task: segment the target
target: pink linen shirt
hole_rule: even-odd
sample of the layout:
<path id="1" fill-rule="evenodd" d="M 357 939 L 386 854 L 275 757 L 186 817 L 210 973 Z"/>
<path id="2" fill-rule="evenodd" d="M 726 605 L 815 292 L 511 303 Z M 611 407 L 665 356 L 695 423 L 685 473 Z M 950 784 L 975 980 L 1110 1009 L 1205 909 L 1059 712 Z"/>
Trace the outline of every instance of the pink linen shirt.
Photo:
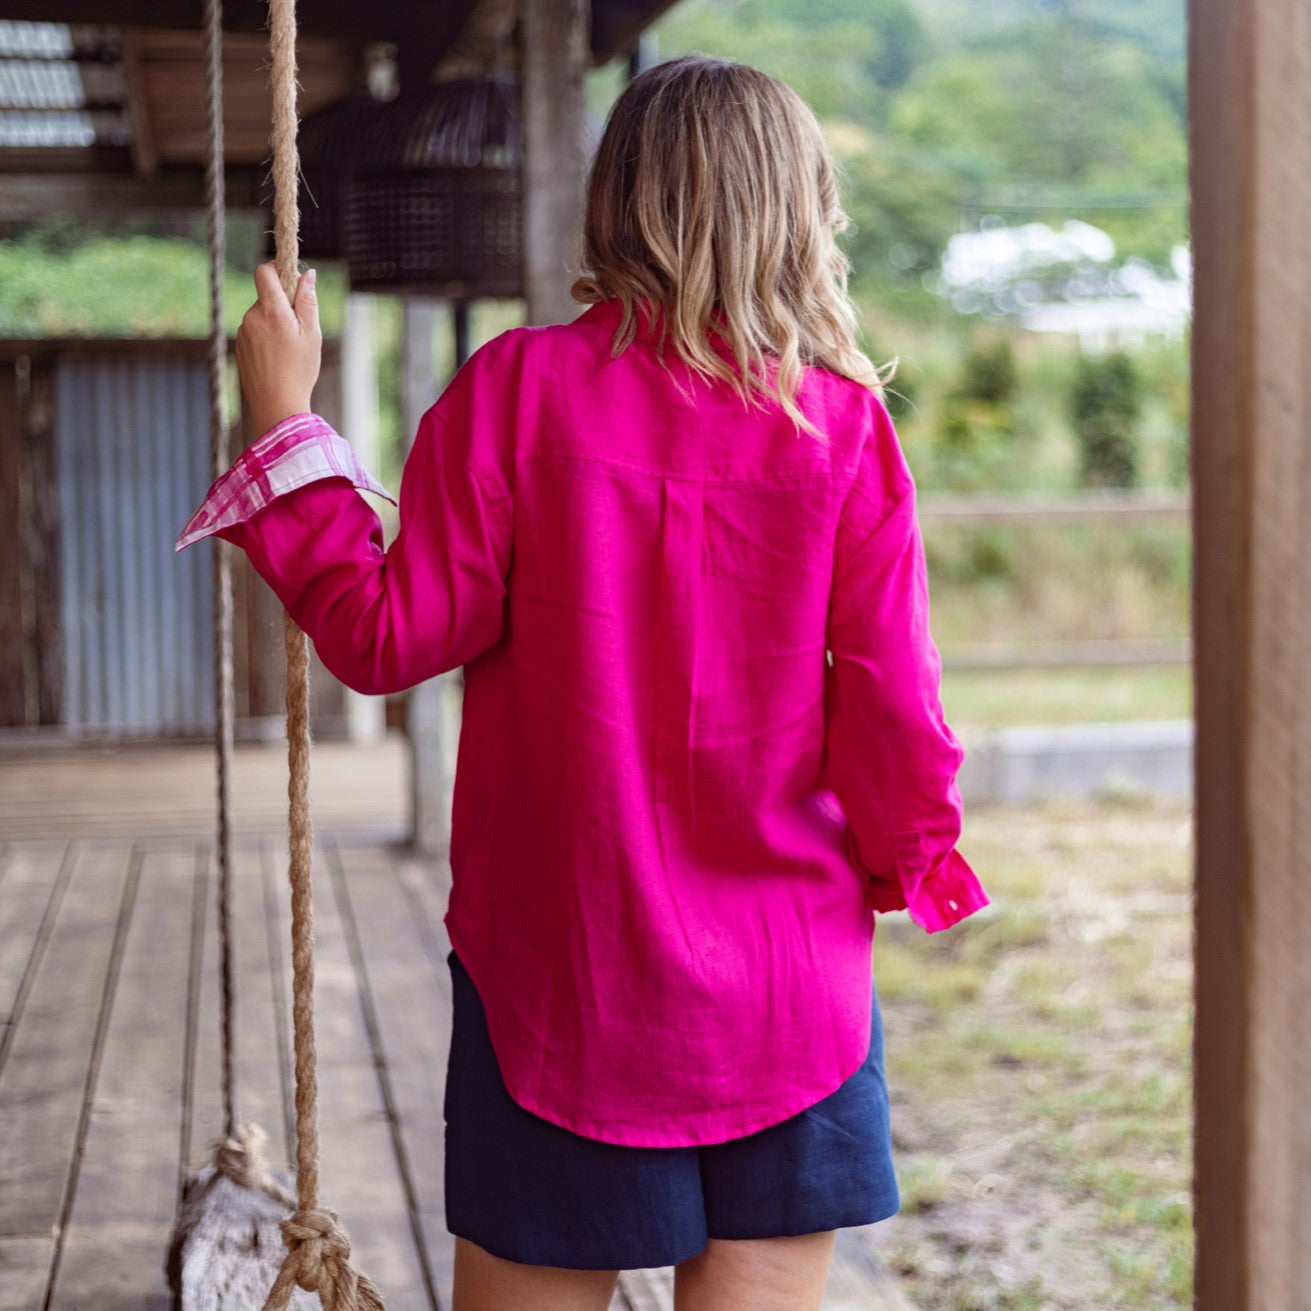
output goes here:
<path id="1" fill-rule="evenodd" d="M 777 406 L 759 408 L 659 357 L 647 331 L 613 358 L 618 305 L 595 305 L 570 325 L 509 330 L 476 353 L 423 418 L 401 480 L 399 534 L 386 550 L 380 519 L 353 487 L 381 491 L 340 437 L 317 415 L 292 416 L 260 440 L 215 485 L 178 544 L 216 533 L 241 546 L 343 683 L 367 693 L 393 692 L 463 664 L 466 684 L 452 820 L 448 935 L 481 995 L 504 1084 L 522 1107 L 579 1134 L 623 1145 L 671 1147 L 722 1142 L 778 1123 L 832 1093 L 864 1060 L 870 1039 L 873 913 L 904 908 L 926 932 L 943 930 L 989 902 L 959 851 L 961 746 L 943 720 L 913 482 L 886 410 L 871 391 L 822 369 L 807 369 L 799 400 L 826 440 L 798 431 Z"/>

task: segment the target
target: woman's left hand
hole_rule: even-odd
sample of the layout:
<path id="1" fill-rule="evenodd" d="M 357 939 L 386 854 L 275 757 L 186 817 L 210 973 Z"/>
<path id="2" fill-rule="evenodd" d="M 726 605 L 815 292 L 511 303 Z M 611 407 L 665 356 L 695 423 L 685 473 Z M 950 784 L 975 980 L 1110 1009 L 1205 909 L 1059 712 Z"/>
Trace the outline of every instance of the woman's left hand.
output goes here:
<path id="1" fill-rule="evenodd" d="M 258 298 L 244 316 L 236 337 L 236 354 L 242 387 L 256 432 L 263 434 L 290 415 L 311 411 L 311 393 L 320 371 L 322 337 L 319 324 L 314 269 L 300 276 L 293 306 L 284 292 L 273 261 L 259 265 L 253 273 Z"/>

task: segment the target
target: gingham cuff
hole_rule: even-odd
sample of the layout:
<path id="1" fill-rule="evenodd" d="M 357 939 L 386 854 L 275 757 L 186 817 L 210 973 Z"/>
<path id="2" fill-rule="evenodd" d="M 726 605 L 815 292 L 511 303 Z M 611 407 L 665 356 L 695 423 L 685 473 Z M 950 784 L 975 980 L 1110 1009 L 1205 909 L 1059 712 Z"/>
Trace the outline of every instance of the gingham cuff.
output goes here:
<path id="1" fill-rule="evenodd" d="M 231 468 L 216 481 L 175 542 L 177 552 L 199 540 L 247 520 L 282 495 L 319 480 L 340 477 L 348 479 L 356 489 L 370 491 L 394 503 L 395 499 L 369 474 L 348 442 L 317 414 L 307 413 L 287 417 L 246 450 Z"/>

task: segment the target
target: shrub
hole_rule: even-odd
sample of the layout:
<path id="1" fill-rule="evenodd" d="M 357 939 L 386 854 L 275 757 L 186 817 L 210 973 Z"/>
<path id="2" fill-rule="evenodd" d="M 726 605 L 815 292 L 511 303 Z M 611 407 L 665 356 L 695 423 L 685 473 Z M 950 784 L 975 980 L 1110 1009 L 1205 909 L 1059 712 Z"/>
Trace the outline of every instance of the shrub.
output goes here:
<path id="1" fill-rule="evenodd" d="M 965 358 L 960 392 L 966 397 L 999 405 L 1007 405 L 1014 400 L 1018 382 L 1018 375 L 1010 337 L 1002 336 L 972 346 Z"/>
<path id="2" fill-rule="evenodd" d="M 963 359 L 958 384 L 944 396 L 935 435 L 935 484 L 958 491 L 997 489 L 1014 485 L 1020 474 L 1015 457 L 1016 420 L 1014 399 L 1019 381 L 1010 338 L 1001 336 L 973 344 Z"/>
<path id="3" fill-rule="evenodd" d="M 1137 485 L 1139 470 L 1137 422 L 1142 412 L 1142 383 L 1132 358 L 1121 350 L 1103 356 L 1082 358 L 1078 367 L 1071 392 L 1071 416 L 1082 459 L 1082 475 L 1085 485 L 1128 488 Z"/>

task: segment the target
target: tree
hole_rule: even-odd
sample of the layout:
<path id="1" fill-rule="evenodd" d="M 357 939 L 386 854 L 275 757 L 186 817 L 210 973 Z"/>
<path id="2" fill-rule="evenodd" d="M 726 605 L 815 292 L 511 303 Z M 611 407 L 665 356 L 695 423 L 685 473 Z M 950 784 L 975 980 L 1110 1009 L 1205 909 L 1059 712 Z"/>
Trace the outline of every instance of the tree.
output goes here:
<path id="1" fill-rule="evenodd" d="M 889 94 L 905 84 L 931 49 L 909 0 L 683 0 L 655 27 L 662 58 L 698 52 L 741 60 L 789 83 L 823 118 L 844 117 L 868 126 L 882 120 Z"/>
<path id="2" fill-rule="evenodd" d="M 925 64 L 893 100 L 888 123 L 889 133 L 935 158 L 959 178 L 970 203 L 983 213 L 994 209 L 1011 222 L 1079 217 L 1109 231 L 1123 254 L 1138 254 L 1162 266 L 1186 235 L 1186 140 L 1178 112 L 1155 66 L 1142 48 L 1104 33 L 1072 12 L 1027 21 L 982 44 Z"/>

